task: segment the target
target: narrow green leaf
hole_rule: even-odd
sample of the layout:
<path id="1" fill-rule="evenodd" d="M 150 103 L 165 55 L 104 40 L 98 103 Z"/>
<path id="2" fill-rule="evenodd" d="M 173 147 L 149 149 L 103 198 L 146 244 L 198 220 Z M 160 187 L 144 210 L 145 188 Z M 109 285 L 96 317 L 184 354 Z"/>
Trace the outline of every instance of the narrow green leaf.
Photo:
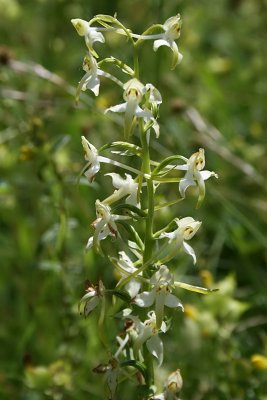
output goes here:
<path id="1" fill-rule="evenodd" d="M 115 296 L 128 303 L 132 302 L 131 301 L 131 297 L 130 296 L 125 290 L 121 289 L 116 289 L 112 290 L 106 290 L 106 292 L 111 294 Z"/>
<path id="2" fill-rule="evenodd" d="M 187 162 L 187 159 L 185 157 L 178 155 L 173 155 L 175 156 L 170 156 L 164 159 L 154 170 L 152 174 L 152 176 L 154 176 L 156 175 L 163 169 L 168 165 L 169 165 L 173 162 L 178 160 L 182 160 L 186 162 Z"/>
<path id="3" fill-rule="evenodd" d="M 179 287 L 189 291 L 191 291 L 203 294 L 207 294 L 218 291 L 220 289 L 210 289 L 196 286 L 188 284 L 181 282 L 176 282 L 178 281 L 174 282 L 175 287 Z"/>
<path id="4" fill-rule="evenodd" d="M 128 360 L 123 362 L 119 365 L 123 368 L 124 367 L 130 366 L 135 368 L 140 371 L 143 376 L 146 382 L 147 380 L 147 370 L 146 365 L 138 361 L 134 360 Z"/>
<path id="5" fill-rule="evenodd" d="M 143 218 L 147 217 L 147 213 L 139 208 L 129 204 L 124 203 L 126 204 L 120 204 L 112 208 L 112 213 L 117 214 L 118 211 L 124 210 L 128 210 L 134 214 L 138 215 L 138 216 Z"/>

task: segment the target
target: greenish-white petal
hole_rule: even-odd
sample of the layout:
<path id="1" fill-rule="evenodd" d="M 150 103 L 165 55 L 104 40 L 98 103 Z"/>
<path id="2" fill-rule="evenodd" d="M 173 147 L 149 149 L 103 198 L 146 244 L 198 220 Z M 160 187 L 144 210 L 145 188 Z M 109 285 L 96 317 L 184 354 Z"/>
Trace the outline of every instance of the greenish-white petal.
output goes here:
<path id="1" fill-rule="evenodd" d="M 174 308 L 178 308 L 178 307 L 182 308 L 182 310 L 184 309 L 182 304 L 178 298 L 175 295 L 168 293 L 165 298 L 165 304 L 167 307 Z"/>
<path id="2" fill-rule="evenodd" d="M 159 335 L 155 335 L 148 339 L 146 344 L 149 351 L 152 355 L 158 359 L 159 365 L 160 367 L 163 361 L 163 344 L 162 340 L 157 336 Z"/>
<path id="3" fill-rule="evenodd" d="M 196 262 L 196 256 L 194 250 L 189 244 L 184 241 L 182 245 L 184 251 L 192 257 L 193 259 L 194 265 Z"/>
<path id="4" fill-rule="evenodd" d="M 134 301 L 134 303 L 140 307 L 149 307 L 154 303 L 155 299 L 155 290 L 151 290 L 150 292 L 146 291 L 141 293 L 137 295 Z"/>

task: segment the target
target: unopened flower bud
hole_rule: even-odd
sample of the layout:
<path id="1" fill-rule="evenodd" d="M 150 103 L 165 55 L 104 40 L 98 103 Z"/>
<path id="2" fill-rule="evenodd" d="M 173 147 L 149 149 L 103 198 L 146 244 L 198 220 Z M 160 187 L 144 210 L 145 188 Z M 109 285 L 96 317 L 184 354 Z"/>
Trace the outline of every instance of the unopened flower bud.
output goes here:
<path id="1" fill-rule="evenodd" d="M 183 384 L 182 375 L 181 377 L 180 369 L 177 369 L 177 370 L 170 374 L 167 380 L 167 388 L 166 386 L 167 391 L 173 394 L 179 393 L 181 389 Z"/>

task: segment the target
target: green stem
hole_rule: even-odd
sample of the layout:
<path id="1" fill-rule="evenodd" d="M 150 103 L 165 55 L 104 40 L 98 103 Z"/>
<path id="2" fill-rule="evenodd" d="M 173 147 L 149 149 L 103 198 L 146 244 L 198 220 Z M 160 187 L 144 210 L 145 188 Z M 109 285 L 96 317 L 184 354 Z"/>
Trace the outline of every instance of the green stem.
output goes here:
<path id="1" fill-rule="evenodd" d="M 144 263 L 151 258 L 153 247 L 153 229 L 154 207 L 154 191 L 153 182 L 151 178 L 146 178 L 147 186 L 147 213 L 145 235 L 145 239 L 144 243 L 145 247 L 143 257 L 143 263 Z M 140 121 L 141 137 L 141 141 L 143 154 L 143 158 L 142 171 L 146 177 L 151 175 L 149 146 L 147 140 L 146 134 L 144 130 L 144 126 L 143 121 Z"/>
<path id="2" fill-rule="evenodd" d="M 135 42 L 133 46 L 134 48 L 134 77 L 138 79 L 139 79 L 139 67 L 138 50 L 136 45 Z"/>
<path id="3" fill-rule="evenodd" d="M 145 234 L 144 244 L 143 261 L 143 265 L 152 257 L 153 249 L 153 229 L 154 207 L 154 189 L 153 182 L 150 178 L 146 178 L 147 186 L 147 212 Z M 144 174 L 151 175 L 149 143 L 147 141 L 147 137 L 146 133 L 144 129 L 144 123 L 141 119 L 140 124 L 140 129 L 143 158 L 142 170 Z M 145 364 L 147 368 L 147 386 L 150 387 L 154 384 L 154 378 L 153 357 L 144 345 L 144 358 Z M 149 272 L 149 268 L 145 272 L 146 276 Z"/>
<path id="4" fill-rule="evenodd" d="M 98 15 L 97 15 L 92 19 L 89 22 L 89 26 L 90 26 L 95 22 L 97 22 L 101 24 L 102 20 L 105 23 L 111 24 L 109 23 L 115 24 L 124 31 L 125 35 L 126 35 L 133 46 L 134 46 L 135 43 L 128 29 L 119 21 L 114 17 L 108 15 L 100 14 Z M 110 25 L 105 25 L 106 27 Z"/>
<path id="5" fill-rule="evenodd" d="M 153 361 L 153 357 L 150 353 L 145 344 L 144 349 L 144 354 L 143 352 L 144 359 L 144 363 L 146 367 L 146 383 L 149 389 L 150 388 L 154 385 L 154 370 Z"/>

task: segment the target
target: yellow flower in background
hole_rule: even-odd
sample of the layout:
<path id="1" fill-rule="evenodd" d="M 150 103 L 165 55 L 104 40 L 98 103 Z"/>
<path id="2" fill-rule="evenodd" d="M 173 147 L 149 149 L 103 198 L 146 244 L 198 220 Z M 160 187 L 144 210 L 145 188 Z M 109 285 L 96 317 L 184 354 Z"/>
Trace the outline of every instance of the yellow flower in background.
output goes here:
<path id="1" fill-rule="evenodd" d="M 267 370 L 267 357 L 264 356 L 260 354 L 255 354 L 251 356 L 250 360 L 252 364 L 252 366 L 256 369 L 263 370 Z"/>

